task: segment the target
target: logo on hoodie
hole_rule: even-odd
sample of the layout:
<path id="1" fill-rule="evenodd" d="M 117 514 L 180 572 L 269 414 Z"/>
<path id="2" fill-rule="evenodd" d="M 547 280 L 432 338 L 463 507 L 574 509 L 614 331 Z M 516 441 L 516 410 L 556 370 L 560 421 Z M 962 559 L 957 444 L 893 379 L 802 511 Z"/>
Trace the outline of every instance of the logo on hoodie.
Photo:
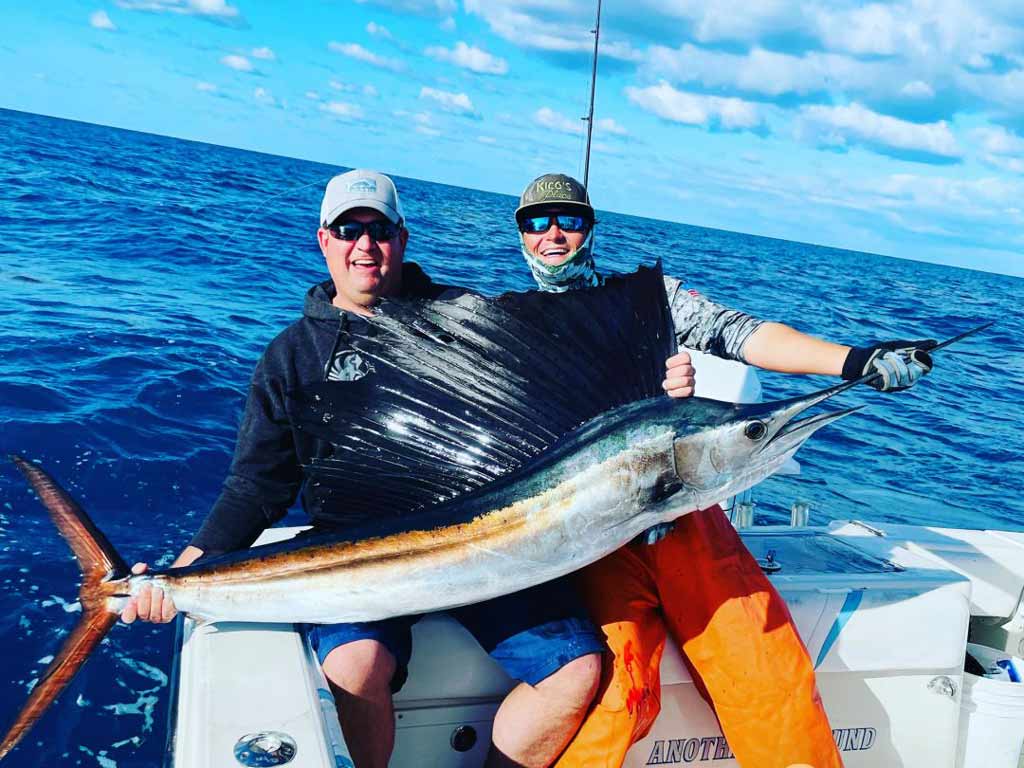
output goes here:
<path id="1" fill-rule="evenodd" d="M 374 371 L 373 366 L 354 350 L 343 349 L 336 354 L 332 360 L 328 363 L 326 379 L 330 381 L 354 381 L 360 379 Z"/>

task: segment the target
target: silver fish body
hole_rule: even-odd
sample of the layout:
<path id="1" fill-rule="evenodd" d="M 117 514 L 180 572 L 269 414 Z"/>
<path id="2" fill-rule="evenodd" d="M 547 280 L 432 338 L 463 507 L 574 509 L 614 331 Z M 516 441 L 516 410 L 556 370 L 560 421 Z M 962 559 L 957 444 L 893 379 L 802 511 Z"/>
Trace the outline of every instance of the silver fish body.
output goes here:
<path id="1" fill-rule="evenodd" d="M 621 407 L 585 424 L 533 463 L 495 483 L 403 521 L 401 530 L 367 539 L 340 534 L 293 541 L 228 556 L 186 568 L 122 579 L 118 595 L 135 594 L 149 582 L 165 590 L 179 609 L 207 620 L 326 623 L 364 621 L 446 609 L 490 599 L 565 575 L 609 554 L 649 527 L 710 506 L 753 485 L 776 470 L 814 430 L 850 411 L 807 420 L 809 426 L 792 428 L 791 417 L 843 386 L 797 400 L 768 405 L 736 406 L 698 399 L 679 401 L 660 397 Z M 117 611 L 123 597 L 111 596 L 108 608 Z"/>

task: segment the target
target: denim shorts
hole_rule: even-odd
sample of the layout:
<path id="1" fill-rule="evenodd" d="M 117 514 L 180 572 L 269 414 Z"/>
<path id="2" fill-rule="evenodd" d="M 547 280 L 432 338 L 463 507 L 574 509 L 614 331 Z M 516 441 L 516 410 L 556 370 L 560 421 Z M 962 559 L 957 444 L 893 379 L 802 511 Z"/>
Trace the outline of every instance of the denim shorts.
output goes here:
<path id="1" fill-rule="evenodd" d="M 571 661 L 584 655 L 604 652 L 606 648 L 602 634 L 588 618 L 576 593 L 567 580 L 561 579 L 478 604 L 453 609 L 448 612 L 461 623 L 512 678 L 535 685 Z M 374 622 L 305 626 L 306 633 L 321 663 L 337 647 L 357 640 L 372 639 L 381 642 L 396 659 L 396 671 L 391 684 L 394 693 L 405 683 L 412 650 L 411 629 L 420 616 L 405 616 Z"/>

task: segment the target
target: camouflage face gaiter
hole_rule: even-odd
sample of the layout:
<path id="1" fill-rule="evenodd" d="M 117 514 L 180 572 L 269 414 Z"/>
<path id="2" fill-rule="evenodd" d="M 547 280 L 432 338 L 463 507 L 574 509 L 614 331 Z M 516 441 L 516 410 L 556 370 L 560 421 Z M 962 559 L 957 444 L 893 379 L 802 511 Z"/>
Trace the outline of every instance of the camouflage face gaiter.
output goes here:
<path id="1" fill-rule="evenodd" d="M 579 248 L 562 263 L 557 265 L 547 265 L 527 248 L 522 232 L 520 236 L 522 253 L 540 290 L 548 292 L 563 292 L 579 288 L 595 287 L 601 284 L 601 278 L 594 265 L 593 252 L 594 228 L 591 228 L 586 238 Z"/>

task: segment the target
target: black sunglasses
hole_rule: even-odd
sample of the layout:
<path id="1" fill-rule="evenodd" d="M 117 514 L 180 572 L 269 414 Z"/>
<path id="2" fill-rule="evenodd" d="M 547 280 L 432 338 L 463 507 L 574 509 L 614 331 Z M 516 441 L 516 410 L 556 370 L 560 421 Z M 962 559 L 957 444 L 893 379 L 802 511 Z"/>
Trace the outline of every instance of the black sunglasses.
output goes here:
<path id="1" fill-rule="evenodd" d="M 356 241 L 366 232 L 374 242 L 386 241 L 396 237 L 402 226 L 387 220 L 375 220 L 366 223 L 351 221 L 340 224 L 335 224 L 328 227 L 328 231 L 336 238 L 343 241 Z"/>
<path id="2" fill-rule="evenodd" d="M 577 233 L 587 230 L 591 225 L 591 220 L 585 216 L 566 214 L 547 215 L 525 217 L 519 221 L 520 232 L 538 234 L 546 232 L 557 223 L 558 227 L 565 232 Z"/>

